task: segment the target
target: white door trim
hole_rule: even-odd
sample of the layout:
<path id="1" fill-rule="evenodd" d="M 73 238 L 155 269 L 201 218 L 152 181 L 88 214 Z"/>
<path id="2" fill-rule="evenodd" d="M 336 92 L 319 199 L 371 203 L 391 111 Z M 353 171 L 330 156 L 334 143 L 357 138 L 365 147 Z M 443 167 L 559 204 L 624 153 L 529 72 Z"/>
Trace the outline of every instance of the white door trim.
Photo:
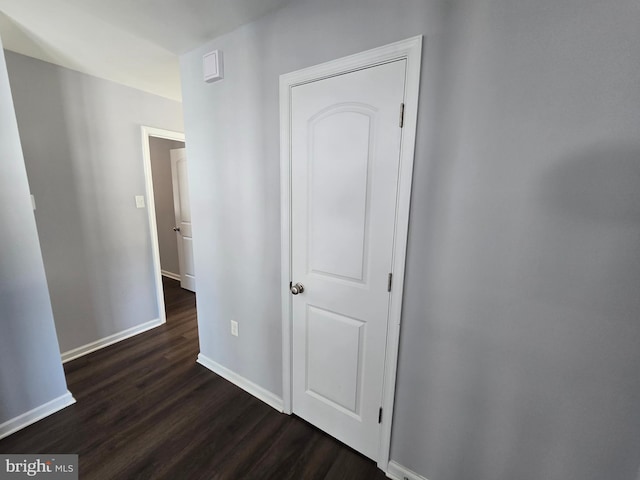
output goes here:
<path id="1" fill-rule="evenodd" d="M 184 142 L 186 136 L 181 132 L 172 131 L 146 126 L 141 126 L 142 151 L 145 180 L 147 211 L 154 268 L 154 277 L 156 288 L 156 296 L 160 322 L 166 324 L 166 315 L 163 291 L 162 276 L 155 209 L 149 141 L 149 137 L 154 137 Z"/>
<path id="2" fill-rule="evenodd" d="M 384 471 L 388 468 L 398 353 L 408 225 L 417 118 L 421 60 L 422 35 L 280 76 L 280 121 L 281 219 L 281 282 L 282 304 L 283 386 L 283 404 L 285 413 L 292 414 L 292 300 L 289 288 L 291 275 L 291 89 L 298 85 L 402 59 L 407 61 L 404 122 L 401 144 L 401 153 L 393 252 L 393 286 L 390 299 L 383 393 L 383 414 L 379 446 L 378 467 Z"/>

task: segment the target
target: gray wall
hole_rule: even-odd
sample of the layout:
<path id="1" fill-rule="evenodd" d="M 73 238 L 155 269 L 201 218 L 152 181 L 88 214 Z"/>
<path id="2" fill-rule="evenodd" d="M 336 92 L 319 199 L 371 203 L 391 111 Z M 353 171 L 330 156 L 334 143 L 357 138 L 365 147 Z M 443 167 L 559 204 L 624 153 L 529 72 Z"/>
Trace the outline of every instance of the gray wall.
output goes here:
<path id="1" fill-rule="evenodd" d="M 176 225 L 173 198 L 172 173 L 171 168 L 170 149 L 184 148 L 185 143 L 161 138 L 150 137 L 149 141 L 154 194 L 157 229 L 161 267 L 165 271 L 176 274 L 180 273 L 179 266 L 177 237 L 173 229 Z"/>
<path id="2" fill-rule="evenodd" d="M 9 74 L 31 190 L 36 199 L 36 219 L 60 345 L 63 352 L 158 318 L 148 222 L 146 209 L 136 209 L 134 197 L 145 193 L 140 124 L 173 130 L 182 131 L 181 104 L 133 89 L 10 52 L 6 52 Z"/>
<path id="3" fill-rule="evenodd" d="M 29 188 L 12 101 L 4 56 L 0 53 L 0 161 L 2 172 L 0 176 L 0 225 L 4 226 L 0 241 L 0 424 L 67 393 L 48 290 L 29 193 Z"/>
<path id="4" fill-rule="evenodd" d="M 203 354 L 278 395 L 282 393 L 281 350 L 279 129 L 278 81 L 281 74 L 428 31 L 439 33 L 442 13 L 439 4 L 415 0 L 398 2 L 372 1 L 363 2 L 328 0 L 321 2 L 293 2 L 283 9 L 217 39 L 181 57 L 185 126 L 188 131 L 189 176 L 194 227 L 194 244 L 198 283 L 199 335 Z M 225 80 L 208 85 L 202 81 L 202 54 L 219 47 L 224 51 Z M 229 332 L 230 318 L 240 322 L 240 337 L 232 337 Z M 425 46 L 428 55 L 434 56 L 440 41 L 437 36 Z M 424 82 L 429 85 L 436 80 L 431 70 L 425 70 Z M 354 25 L 367 24 L 364 34 L 354 35 Z M 386 28 L 373 31 L 367 26 L 384 22 Z M 243 285 L 250 295 L 240 292 L 236 285 Z"/>
<path id="5" fill-rule="evenodd" d="M 640 294 L 640 187 L 640 61 L 640 9 L 636 0 L 540 0 L 532 3 L 507 0 L 325 0 L 297 0 L 285 8 L 183 55 L 181 62 L 195 236 L 201 350 L 205 355 L 273 392 L 281 394 L 278 75 L 417 34 L 425 34 L 421 94 L 396 404 L 391 458 L 432 480 L 630 480 L 636 477 L 640 456 Z M 225 80 L 209 85 L 201 81 L 201 55 L 215 47 L 225 51 Z M 229 337 L 229 318 L 241 321 L 240 338 Z M 242 283 L 251 296 L 236 292 Z"/>
<path id="6" fill-rule="evenodd" d="M 415 179 L 412 222 L 396 422 L 392 456 L 434 480 L 473 479 L 585 479 L 634 480 L 640 463 L 640 294 L 640 187 L 640 64 L 637 53 L 640 46 L 640 7 L 635 0 L 472 1 L 456 4 L 448 24 L 455 36 L 453 58 L 439 94 L 443 124 L 435 127 L 440 136 L 432 152 L 422 149 L 430 168 Z"/>

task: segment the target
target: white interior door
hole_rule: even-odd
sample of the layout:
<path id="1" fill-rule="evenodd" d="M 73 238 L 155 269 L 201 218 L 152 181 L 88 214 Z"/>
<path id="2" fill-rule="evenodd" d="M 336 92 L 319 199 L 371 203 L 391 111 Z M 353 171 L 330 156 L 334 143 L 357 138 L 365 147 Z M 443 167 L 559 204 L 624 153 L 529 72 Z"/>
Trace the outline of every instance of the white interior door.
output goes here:
<path id="1" fill-rule="evenodd" d="M 376 460 L 380 435 L 379 412 L 382 402 L 387 327 L 401 138 L 400 113 L 404 95 L 406 61 L 404 59 L 292 87 L 291 93 L 291 255 L 293 284 L 300 283 L 305 289 L 293 297 L 293 347 L 292 404 L 293 412 L 367 456 Z"/>
<path id="2" fill-rule="evenodd" d="M 187 173 L 187 161 L 185 152 L 185 148 L 176 149 L 170 150 L 174 206 L 176 222 L 175 228 L 177 237 L 179 263 L 181 282 L 181 287 L 194 292 L 196 288 L 195 281 L 193 252 L 192 231 L 190 200 Z"/>

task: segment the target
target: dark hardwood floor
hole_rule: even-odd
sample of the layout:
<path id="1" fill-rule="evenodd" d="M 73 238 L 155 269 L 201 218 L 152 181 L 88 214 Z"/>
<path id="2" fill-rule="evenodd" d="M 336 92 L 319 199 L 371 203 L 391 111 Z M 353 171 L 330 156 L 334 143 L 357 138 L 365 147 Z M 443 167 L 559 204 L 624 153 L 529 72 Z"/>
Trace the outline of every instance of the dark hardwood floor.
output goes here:
<path id="1" fill-rule="evenodd" d="M 387 478 L 372 462 L 297 417 L 280 414 L 259 400 L 195 362 L 198 352 L 195 294 L 181 289 L 177 281 L 164 279 L 167 324 L 65 364 L 68 385 L 77 403 L 0 441 L 0 453 L 79 453 L 80 479 L 169 479 L 173 480 L 272 479 L 356 479 L 379 480 Z"/>

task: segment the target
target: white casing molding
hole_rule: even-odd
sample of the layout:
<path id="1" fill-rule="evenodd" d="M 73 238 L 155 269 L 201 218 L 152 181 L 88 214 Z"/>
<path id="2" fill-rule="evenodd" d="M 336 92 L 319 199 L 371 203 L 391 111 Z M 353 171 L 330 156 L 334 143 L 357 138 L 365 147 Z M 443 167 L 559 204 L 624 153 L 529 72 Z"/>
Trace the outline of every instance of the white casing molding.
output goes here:
<path id="1" fill-rule="evenodd" d="M 149 143 L 149 137 L 155 137 L 184 142 L 185 138 L 184 133 L 172 131 L 146 126 L 141 126 L 142 157 L 143 161 L 145 180 L 147 207 L 147 212 L 151 243 L 155 282 L 156 286 L 156 296 L 159 318 L 162 324 L 166 322 L 166 316 L 162 280 L 162 272 L 160 260 L 159 243 L 157 232 L 157 225 L 155 209 L 150 148 Z"/>
<path id="2" fill-rule="evenodd" d="M 0 439 L 8 436 L 17 431 L 26 427 L 77 402 L 68 390 L 67 393 L 31 410 L 20 415 L 0 425 Z"/>
<path id="3" fill-rule="evenodd" d="M 283 404 L 285 413 L 292 414 L 292 311 L 289 287 L 291 274 L 291 89 L 298 85 L 402 59 L 406 60 L 407 66 L 405 81 L 404 119 L 402 133 L 398 193 L 396 207 L 396 228 L 394 240 L 393 267 L 393 287 L 390 297 L 382 406 L 384 413 L 381 424 L 377 466 L 386 473 L 389 462 L 392 420 L 395 392 L 407 242 L 412 179 L 417 121 L 423 35 L 414 37 L 377 48 L 286 74 L 280 75 L 280 122 L 281 224 L 281 278 L 283 373 Z"/>
<path id="4" fill-rule="evenodd" d="M 270 406 L 282 414 L 283 411 L 283 403 L 282 398 L 234 372 L 221 365 L 200 353 L 197 359 L 198 363 L 234 384 Z"/>
<path id="5" fill-rule="evenodd" d="M 165 323 L 158 318 L 103 338 L 98 340 L 62 353 L 62 362 L 65 363 L 72 360 L 108 346 L 136 335 L 161 325 Z"/>

